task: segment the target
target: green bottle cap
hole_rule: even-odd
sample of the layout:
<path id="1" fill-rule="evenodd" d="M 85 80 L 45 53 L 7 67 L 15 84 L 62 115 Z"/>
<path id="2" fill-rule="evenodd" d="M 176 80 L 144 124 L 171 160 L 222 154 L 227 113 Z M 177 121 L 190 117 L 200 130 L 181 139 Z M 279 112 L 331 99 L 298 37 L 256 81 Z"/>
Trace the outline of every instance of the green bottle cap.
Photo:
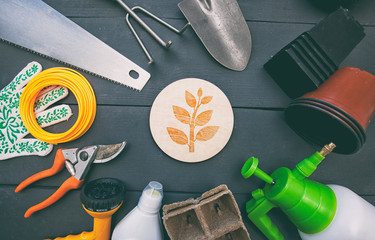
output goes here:
<path id="1" fill-rule="evenodd" d="M 242 168 L 241 173 L 244 178 L 248 178 L 254 174 L 257 177 L 269 184 L 274 184 L 274 182 L 273 178 L 264 172 L 260 169 L 258 167 L 259 160 L 257 158 L 253 157 L 252 157 L 248 159 Z"/>

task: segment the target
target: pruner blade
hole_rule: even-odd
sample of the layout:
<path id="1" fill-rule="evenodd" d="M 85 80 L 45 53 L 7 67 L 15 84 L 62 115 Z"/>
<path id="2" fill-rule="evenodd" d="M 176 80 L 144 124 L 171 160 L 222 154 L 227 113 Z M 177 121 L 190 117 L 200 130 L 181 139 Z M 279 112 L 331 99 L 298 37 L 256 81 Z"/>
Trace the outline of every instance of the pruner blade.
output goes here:
<path id="1" fill-rule="evenodd" d="M 120 154 L 124 148 L 126 144 L 126 142 L 124 141 L 122 142 L 117 144 L 107 145 L 98 145 L 99 149 L 98 149 L 94 160 L 93 163 L 103 163 L 107 162 L 111 160 Z"/>

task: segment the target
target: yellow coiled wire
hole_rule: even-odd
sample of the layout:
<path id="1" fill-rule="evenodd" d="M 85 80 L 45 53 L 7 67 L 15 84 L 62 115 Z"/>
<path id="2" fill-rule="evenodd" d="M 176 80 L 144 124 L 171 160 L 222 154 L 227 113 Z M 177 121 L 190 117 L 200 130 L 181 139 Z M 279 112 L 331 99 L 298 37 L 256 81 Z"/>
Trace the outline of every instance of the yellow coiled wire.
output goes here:
<path id="1" fill-rule="evenodd" d="M 93 90 L 86 78 L 76 71 L 68 68 L 52 68 L 43 71 L 33 78 L 26 86 L 21 96 L 19 105 L 20 115 L 23 122 L 28 131 L 36 138 L 47 143 L 55 144 L 72 141 L 83 135 L 91 126 L 94 120 L 96 113 L 96 98 Z M 37 123 L 34 112 L 34 104 L 39 93 L 42 89 L 52 85 L 57 85 L 66 87 L 73 93 L 78 103 L 79 111 L 77 120 L 73 126 L 67 131 L 63 133 L 50 133 L 42 129 Z"/>

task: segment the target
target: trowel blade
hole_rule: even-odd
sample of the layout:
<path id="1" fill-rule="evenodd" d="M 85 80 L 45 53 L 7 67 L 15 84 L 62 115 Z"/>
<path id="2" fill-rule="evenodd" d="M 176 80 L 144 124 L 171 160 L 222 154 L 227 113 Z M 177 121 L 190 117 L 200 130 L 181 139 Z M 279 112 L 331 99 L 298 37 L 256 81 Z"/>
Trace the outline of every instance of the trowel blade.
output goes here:
<path id="1" fill-rule="evenodd" d="M 236 0 L 184 0 L 178 4 L 180 9 L 208 51 L 214 59 L 224 66 L 232 70 L 241 71 L 245 69 L 248 63 L 250 57 L 252 44 L 250 32 L 239 6 Z"/>

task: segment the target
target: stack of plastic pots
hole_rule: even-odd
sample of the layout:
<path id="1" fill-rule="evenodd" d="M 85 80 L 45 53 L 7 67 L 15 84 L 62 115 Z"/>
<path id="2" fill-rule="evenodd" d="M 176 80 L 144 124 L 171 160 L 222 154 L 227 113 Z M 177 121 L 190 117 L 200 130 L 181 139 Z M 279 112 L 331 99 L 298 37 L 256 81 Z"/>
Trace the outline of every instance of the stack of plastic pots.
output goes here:
<path id="1" fill-rule="evenodd" d="M 321 21 L 311 29 L 303 33 L 273 56 L 264 66 L 266 70 L 290 98 L 294 98 L 299 97 L 307 92 L 314 91 L 336 71 L 341 63 L 360 41 L 364 38 L 365 34 L 363 28 L 346 9 L 339 8 Z"/>
<path id="2" fill-rule="evenodd" d="M 293 129 L 308 141 L 318 145 L 323 145 L 329 142 L 334 142 L 337 146 L 334 151 L 338 153 L 346 154 L 350 154 L 358 151 L 365 142 L 366 138 L 365 131 L 375 111 L 375 76 L 365 71 L 350 67 L 343 67 L 337 71 L 315 91 L 303 95 L 303 96 L 292 101 L 285 111 L 287 121 Z"/>

